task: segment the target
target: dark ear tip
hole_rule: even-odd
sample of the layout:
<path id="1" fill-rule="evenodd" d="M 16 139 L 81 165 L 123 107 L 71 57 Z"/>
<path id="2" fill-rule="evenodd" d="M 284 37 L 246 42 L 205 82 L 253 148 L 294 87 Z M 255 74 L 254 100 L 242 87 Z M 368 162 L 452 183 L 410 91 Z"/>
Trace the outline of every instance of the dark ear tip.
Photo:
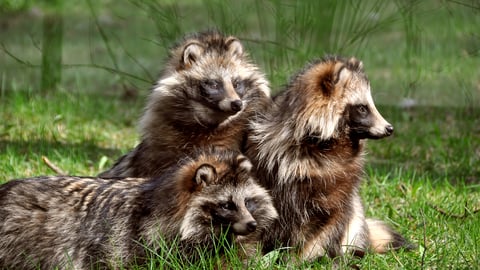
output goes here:
<path id="1" fill-rule="evenodd" d="M 234 54 L 241 55 L 244 53 L 243 45 L 238 38 L 231 36 L 225 40 L 225 44 L 227 45 L 229 51 Z"/>
<path id="2" fill-rule="evenodd" d="M 232 44 L 231 43 L 235 41 L 239 41 L 238 38 L 237 38 L 233 36 L 230 36 L 226 38 L 225 43 L 228 45 Z"/>

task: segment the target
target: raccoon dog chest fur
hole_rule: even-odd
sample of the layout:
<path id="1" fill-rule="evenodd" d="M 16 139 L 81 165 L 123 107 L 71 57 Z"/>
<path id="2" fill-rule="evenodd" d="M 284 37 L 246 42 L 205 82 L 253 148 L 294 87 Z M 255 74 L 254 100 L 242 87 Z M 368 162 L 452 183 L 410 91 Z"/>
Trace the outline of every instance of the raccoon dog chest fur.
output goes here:
<path id="1" fill-rule="evenodd" d="M 221 234 L 232 244 L 254 245 L 263 231 L 270 225 L 277 215 L 269 194 L 255 182 L 250 173 L 252 165 L 243 155 L 232 151 L 209 151 L 196 152 L 193 157 L 184 159 L 180 164 L 169 169 L 161 177 L 109 179 L 78 177 L 41 177 L 10 181 L 0 187 L 0 269 L 52 269 L 56 267 L 78 269 L 99 269 L 129 267 L 130 263 L 140 263 L 146 258 L 145 249 L 156 251 L 163 239 L 169 243 L 177 242 L 180 253 L 190 259 L 197 258 L 197 249 L 213 250 Z"/>
<path id="2" fill-rule="evenodd" d="M 310 64 L 293 77 L 286 89 L 274 98 L 274 106 L 252 121 L 247 150 L 247 154 L 257 168 L 259 181 L 271 191 L 279 216 L 269 233 L 264 236 L 264 247 L 266 252 L 278 247 L 296 247 L 301 258 L 309 260 L 327 255 L 333 257 L 343 254 L 351 244 L 362 251 L 372 245 L 378 245 L 371 241 L 372 235 L 385 234 L 383 246 L 405 244 L 404 239 L 381 222 L 365 219 L 364 212 L 358 190 L 363 172 L 363 140 L 368 138 L 375 139 L 388 136 L 393 133 L 393 128 L 378 112 L 371 97 L 369 81 L 363 71 L 362 63 L 354 58 L 348 60 L 336 57 L 328 57 Z"/>
<path id="3" fill-rule="evenodd" d="M 187 37 L 171 50 L 170 57 L 160 78 L 154 87 L 148 99 L 148 103 L 140 122 L 141 136 L 141 143 L 132 151 L 119 159 L 113 168 L 99 175 L 102 177 L 125 176 L 144 177 L 156 175 L 173 163 L 182 155 L 197 147 L 212 146 L 224 147 L 240 151 L 249 118 L 271 101 L 268 83 L 264 76 L 250 60 L 238 38 L 211 31 Z"/>

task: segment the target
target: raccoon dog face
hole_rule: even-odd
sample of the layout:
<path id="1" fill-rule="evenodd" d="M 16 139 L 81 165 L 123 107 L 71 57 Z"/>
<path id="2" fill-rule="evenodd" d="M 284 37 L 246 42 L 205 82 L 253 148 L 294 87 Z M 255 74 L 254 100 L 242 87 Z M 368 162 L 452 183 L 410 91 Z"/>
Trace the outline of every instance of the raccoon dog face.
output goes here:
<path id="1" fill-rule="evenodd" d="M 252 177 L 250 171 L 253 165 L 242 155 L 236 155 L 234 164 L 218 164 L 206 163 L 200 166 L 196 171 L 193 180 L 196 190 L 190 201 L 187 212 L 181 227 L 181 239 L 194 238 L 199 232 L 199 228 L 212 229 L 217 236 L 222 232 L 227 232 L 233 235 L 247 235 L 259 230 L 265 230 L 278 215 L 274 207 L 270 196 L 266 190 L 257 184 Z"/>
<path id="2" fill-rule="evenodd" d="M 258 85 L 268 84 L 256 66 L 251 64 L 239 40 L 232 36 L 224 36 L 216 32 L 207 32 L 187 37 L 180 45 L 173 49 L 169 65 L 172 72 L 167 72 L 160 80 L 154 90 L 153 95 L 176 97 L 177 107 L 183 110 L 180 121 L 195 119 L 197 123 L 206 126 L 219 124 L 229 117 L 241 112 L 247 105 L 249 99 L 248 94 L 254 88 L 258 88 L 269 97 L 269 92 L 266 87 L 262 87 Z M 187 115 L 187 111 L 192 113 Z"/>
<path id="3" fill-rule="evenodd" d="M 344 113 L 347 117 L 349 126 L 351 130 L 352 135 L 359 139 L 377 139 L 389 136 L 393 133 L 394 129 L 392 125 L 387 122 L 378 111 L 375 106 L 370 89 L 370 84 L 363 70 L 363 63 L 355 58 L 350 58 L 344 65 L 346 66 L 341 70 L 337 71 L 339 78 L 343 80 L 345 89 L 345 94 L 351 96 Z"/>
<path id="4" fill-rule="evenodd" d="M 195 96 L 199 101 L 213 110 L 217 110 L 229 114 L 234 114 L 241 110 L 243 106 L 242 100 L 245 90 L 244 79 L 236 75 L 236 63 L 231 64 L 229 61 L 234 61 L 243 57 L 243 48 L 240 42 L 236 38 L 230 37 L 224 40 L 224 46 L 226 47 L 221 50 L 211 50 L 203 44 L 197 41 L 193 41 L 185 46 L 182 58 L 186 73 L 192 73 L 190 80 L 191 87 L 198 91 Z"/>
<path id="5" fill-rule="evenodd" d="M 295 132 L 297 138 L 314 137 L 321 140 L 326 140 L 337 137 L 347 131 L 352 138 L 361 139 L 376 139 L 388 136 L 393 133 L 393 126 L 385 120 L 375 107 L 371 93 L 369 81 L 364 72 L 362 62 L 354 58 L 348 59 L 329 57 L 313 63 L 295 78 L 292 84 L 298 87 L 292 88 L 305 92 L 300 99 L 311 99 L 307 101 L 303 100 L 301 104 L 310 104 L 296 109 L 299 121 L 303 128 L 297 128 Z"/>

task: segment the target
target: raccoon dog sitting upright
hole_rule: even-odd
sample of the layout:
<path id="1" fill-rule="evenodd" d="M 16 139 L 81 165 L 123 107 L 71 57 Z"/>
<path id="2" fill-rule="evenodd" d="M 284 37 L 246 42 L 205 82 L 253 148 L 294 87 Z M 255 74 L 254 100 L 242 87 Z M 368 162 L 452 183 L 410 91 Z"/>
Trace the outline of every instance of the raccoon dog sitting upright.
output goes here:
<path id="1" fill-rule="evenodd" d="M 170 56 L 162 75 L 153 89 L 140 124 L 141 134 L 141 142 L 134 150 L 119 159 L 111 169 L 99 175 L 103 177 L 124 176 L 143 177 L 154 176 L 176 161 L 180 155 L 191 152 L 195 147 L 214 146 L 224 147 L 240 151 L 249 117 L 269 103 L 270 93 L 268 82 L 256 66 L 251 63 L 239 40 L 232 36 L 225 36 L 213 30 L 187 37 L 172 49 Z"/>
<path id="2" fill-rule="evenodd" d="M 250 173 L 252 165 L 245 157 L 237 152 L 222 150 L 197 152 L 193 157 L 184 159 L 179 164 L 169 168 L 161 177 L 109 179 L 78 177 L 41 177 L 10 181 L 0 186 L 0 269 L 110 269 L 129 268 L 131 263 L 141 263 L 146 257 L 146 249 L 156 251 L 163 238 L 168 244 L 177 243 L 180 252 L 190 260 L 198 257 L 197 249 L 218 252 L 218 239 L 222 234 L 229 243 L 248 247 L 255 246 L 261 234 L 278 215 L 266 190 L 258 185 Z"/>
<path id="3" fill-rule="evenodd" d="M 343 254 L 349 245 L 359 252 L 371 248 L 378 252 L 384 252 L 388 247 L 395 248 L 408 245 L 405 239 L 382 222 L 365 218 L 364 211 L 359 193 L 364 163 L 363 153 L 364 139 L 378 139 L 391 135 L 394 129 L 378 112 L 372 99 L 369 82 L 364 72 L 361 62 L 353 58 L 348 60 L 336 57 L 328 57 L 309 64 L 293 78 L 284 91 L 274 98 L 275 106 L 252 122 L 247 154 L 257 168 L 259 181 L 270 190 L 280 217 L 264 237 L 265 252 L 281 246 L 297 247 L 299 256 L 307 260 L 326 255 L 333 257 Z"/>

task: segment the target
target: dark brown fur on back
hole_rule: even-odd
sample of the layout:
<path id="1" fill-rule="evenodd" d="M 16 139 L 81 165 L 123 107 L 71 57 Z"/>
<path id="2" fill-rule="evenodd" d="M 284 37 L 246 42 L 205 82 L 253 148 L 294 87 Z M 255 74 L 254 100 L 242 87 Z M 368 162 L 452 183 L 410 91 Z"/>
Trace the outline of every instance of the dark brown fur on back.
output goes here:
<path id="1" fill-rule="evenodd" d="M 268 82 L 255 65 L 251 63 L 240 42 L 235 37 L 223 35 L 217 32 L 210 31 L 203 33 L 187 36 L 172 49 L 165 69 L 150 95 L 140 126 L 141 130 L 141 142 L 135 149 L 119 159 L 113 167 L 99 176 L 103 177 L 124 176 L 145 177 L 159 174 L 166 168 L 177 161 L 180 156 L 190 153 L 195 147 L 216 146 L 240 151 L 245 138 L 248 119 L 269 105 L 270 99 Z M 216 87 L 221 89 L 217 93 Z"/>

